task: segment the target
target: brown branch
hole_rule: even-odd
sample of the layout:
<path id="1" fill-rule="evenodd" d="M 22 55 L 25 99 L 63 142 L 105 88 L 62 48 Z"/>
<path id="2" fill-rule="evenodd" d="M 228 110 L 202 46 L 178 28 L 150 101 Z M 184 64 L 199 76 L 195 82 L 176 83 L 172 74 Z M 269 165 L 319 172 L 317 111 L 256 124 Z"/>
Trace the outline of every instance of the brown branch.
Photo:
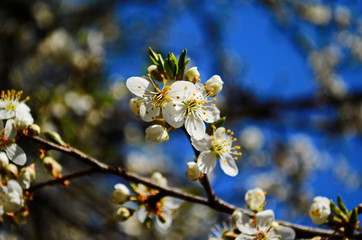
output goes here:
<path id="1" fill-rule="evenodd" d="M 88 175 L 99 172 L 98 168 L 92 167 L 87 169 L 82 170 L 66 175 L 62 176 L 61 178 L 53 179 L 37 184 L 30 187 L 27 191 L 32 192 L 46 186 L 50 186 L 59 184 L 63 184 L 67 181 L 71 179 L 77 178 L 79 177 Z"/>
<path id="2" fill-rule="evenodd" d="M 187 201 L 205 205 L 217 211 L 232 214 L 235 210 L 239 208 L 220 199 L 215 196 L 214 200 L 210 201 L 210 195 L 209 199 L 183 192 L 177 189 L 168 187 L 164 187 L 154 183 L 148 179 L 127 171 L 123 168 L 110 166 L 101 162 L 98 160 L 87 155 L 79 150 L 69 146 L 63 146 L 50 142 L 39 137 L 33 137 L 27 136 L 26 138 L 40 145 L 40 147 L 46 150 L 56 150 L 70 155 L 90 166 L 90 168 L 65 176 L 62 178 L 46 182 L 35 186 L 30 189 L 32 191 L 48 185 L 60 184 L 62 181 L 98 172 L 102 173 L 113 174 L 135 183 L 141 183 L 149 187 L 162 191 L 164 195 L 181 199 Z M 340 239 L 343 237 L 331 230 L 309 227 L 295 224 L 283 221 L 278 221 L 281 225 L 290 227 L 295 230 L 297 238 L 308 238 L 318 236 L 332 237 L 335 239 Z M 248 215 L 253 215 L 250 211 L 242 209 L 243 212 Z M 355 239 L 362 239 L 362 235 L 356 235 Z M 208 180 L 204 184 L 209 184 Z"/>

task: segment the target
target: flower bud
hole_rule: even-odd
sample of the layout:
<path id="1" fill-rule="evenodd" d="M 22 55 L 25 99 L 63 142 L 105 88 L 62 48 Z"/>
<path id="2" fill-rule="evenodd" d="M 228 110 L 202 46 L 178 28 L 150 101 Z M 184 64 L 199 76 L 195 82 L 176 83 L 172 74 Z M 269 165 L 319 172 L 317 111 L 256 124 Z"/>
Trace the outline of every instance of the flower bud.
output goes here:
<path id="1" fill-rule="evenodd" d="M 26 167 L 22 168 L 20 172 L 18 181 L 21 186 L 23 189 L 27 189 L 30 187 L 30 183 L 35 180 L 36 175 L 35 168 L 34 164 L 33 164 Z"/>
<path id="2" fill-rule="evenodd" d="M 8 177 L 13 179 L 18 177 L 19 172 L 18 171 L 18 167 L 14 164 L 10 163 L 6 166 L 5 170 L 6 168 L 6 174 Z"/>
<path id="3" fill-rule="evenodd" d="M 220 93 L 223 87 L 223 82 L 220 76 L 218 75 L 214 75 L 208 80 L 204 83 L 206 89 L 210 95 L 210 97 L 216 96 L 219 92 Z"/>
<path id="4" fill-rule="evenodd" d="M 0 169 L 7 168 L 5 167 L 9 164 L 9 160 L 7 156 L 4 152 L 0 152 Z"/>
<path id="5" fill-rule="evenodd" d="M 260 188 L 256 188 L 246 192 L 245 196 L 245 200 L 247 204 L 248 208 L 254 211 L 258 211 L 259 210 L 264 206 L 265 202 L 265 192 Z"/>
<path id="6" fill-rule="evenodd" d="M 40 135 L 41 130 L 39 125 L 35 124 L 31 124 L 28 128 L 28 134 L 31 136 L 36 136 Z"/>
<path id="7" fill-rule="evenodd" d="M 188 167 L 188 168 L 186 172 L 186 176 L 190 179 L 194 181 L 198 179 L 199 179 L 200 175 L 200 171 L 198 167 L 197 163 L 193 162 L 189 162 L 187 163 Z"/>
<path id="8" fill-rule="evenodd" d="M 53 158 L 49 156 L 48 156 L 43 159 L 43 163 L 48 172 L 52 175 L 53 178 L 58 178 L 62 177 L 61 173 L 62 169 L 62 166 Z"/>
<path id="9" fill-rule="evenodd" d="M 118 208 L 114 215 L 114 219 L 117 221 L 125 221 L 130 218 L 133 214 L 133 210 L 132 212 L 129 208 L 123 207 L 119 207 L 121 208 Z"/>
<path id="10" fill-rule="evenodd" d="M 25 129 L 32 124 L 33 124 L 34 120 L 30 113 L 26 112 L 17 115 L 15 119 L 15 123 L 16 129 L 20 130 L 24 130 Z"/>
<path id="11" fill-rule="evenodd" d="M 130 192 L 128 188 L 123 184 L 116 184 L 114 187 L 115 190 L 114 190 L 112 194 L 111 201 L 116 204 L 122 204 L 128 200 L 130 196 Z"/>
<path id="12" fill-rule="evenodd" d="M 325 223 L 331 213 L 330 204 L 330 200 L 327 198 L 318 196 L 313 199 L 313 202 L 309 210 L 309 215 L 313 223 L 317 225 L 321 225 Z"/>
<path id="13" fill-rule="evenodd" d="M 150 74 L 153 79 L 160 81 L 164 80 L 163 79 L 156 65 L 150 65 L 147 69 L 149 74 Z"/>
<path id="14" fill-rule="evenodd" d="M 131 98 L 129 102 L 129 106 L 131 110 L 135 115 L 139 117 L 140 115 L 140 108 L 142 101 L 142 99 L 138 97 L 134 97 L 136 98 Z"/>
<path id="15" fill-rule="evenodd" d="M 195 83 L 200 81 L 200 74 L 198 70 L 197 71 L 197 67 L 193 67 L 189 69 L 188 69 L 185 74 L 185 77 L 187 81 Z"/>
<path id="16" fill-rule="evenodd" d="M 167 179 L 159 172 L 154 172 L 151 177 L 152 181 L 162 186 L 167 186 Z"/>
<path id="17" fill-rule="evenodd" d="M 160 125 L 151 125 L 145 130 L 146 134 L 145 140 L 150 141 L 157 143 L 159 143 L 170 140 L 169 139 L 169 136 L 167 130 L 167 129 Z"/>

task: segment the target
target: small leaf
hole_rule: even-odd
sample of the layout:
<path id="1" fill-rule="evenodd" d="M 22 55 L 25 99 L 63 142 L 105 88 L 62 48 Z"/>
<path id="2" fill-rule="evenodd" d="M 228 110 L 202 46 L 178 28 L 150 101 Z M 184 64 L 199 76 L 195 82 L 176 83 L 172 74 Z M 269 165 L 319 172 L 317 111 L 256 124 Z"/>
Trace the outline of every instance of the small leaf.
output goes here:
<path id="1" fill-rule="evenodd" d="M 344 221 L 348 221 L 348 219 L 347 215 L 342 212 L 331 199 L 330 202 L 330 206 L 331 210 L 336 216 Z"/>
<path id="2" fill-rule="evenodd" d="M 222 117 L 213 123 L 211 123 L 208 127 L 206 131 L 209 135 L 212 135 L 213 131 L 213 128 L 217 128 L 216 129 L 223 126 L 226 120 L 226 119 L 225 115 L 224 117 Z"/>
<path id="3" fill-rule="evenodd" d="M 67 144 L 63 141 L 61 137 L 57 132 L 51 131 L 43 131 L 42 134 L 46 139 L 52 142 L 63 146 L 67 146 Z"/>
<path id="4" fill-rule="evenodd" d="M 353 208 L 351 212 L 350 218 L 350 222 L 353 227 L 358 221 L 358 212 L 357 208 Z"/>
<path id="5" fill-rule="evenodd" d="M 341 197 L 339 196 L 341 195 L 338 195 L 337 200 L 338 206 L 342 212 L 345 212 L 343 213 L 348 214 L 348 210 L 344 203 L 343 202 Z"/>
<path id="6" fill-rule="evenodd" d="M 190 61 L 190 59 L 186 59 L 187 50 L 186 49 L 182 51 L 179 58 L 178 62 L 178 66 L 179 68 L 177 74 L 176 79 L 182 79 L 188 62 Z"/>

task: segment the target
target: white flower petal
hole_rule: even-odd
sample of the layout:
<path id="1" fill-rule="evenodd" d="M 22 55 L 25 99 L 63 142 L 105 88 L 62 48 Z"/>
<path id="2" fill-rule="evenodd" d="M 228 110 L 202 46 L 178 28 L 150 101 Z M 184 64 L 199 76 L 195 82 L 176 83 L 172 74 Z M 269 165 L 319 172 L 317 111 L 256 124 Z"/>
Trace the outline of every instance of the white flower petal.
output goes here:
<path id="1" fill-rule="evenodd" d="M 143 223 L 146 219 L 148 215 L 148 213 L 145 208 L 146 207 L 142 207 L 142 208 L 138 210 L 138 217 L 139 221 Z"/>
<path id="2" fill-rule="evenodd" d="M 275 230 L 276 230 L 276 234 L 280 236 L 282 240 L 294 240 L 296 236 L 296 235 L 295 231 L 291 228 L 290 227 L 286 227 L 279 225 L 278 225 Z"/>
<path id="3" fill-rule="evenodd" d="M 152 104 L 142 103 L 140 107 L 140 116 L 143 121 L 150 122 L 155 120 L 160 114 L 160 109 L 161 108 L 157 107 L 150 105 Z"/>
<path id="4" fill-rule="evenodd" d="M 5 137 L 8 139 L 14 139 L 16 135 L 17 131 L 15 127 L 15 123 L 13 119 L 9 119 L 11 120 L 7 120 L 5 127 Z"/>
<path id="5" fill-rule="evenodd" d="M 202 105 L 202 106 L 198 111 L 198 112 L 203 120 L 206 122 L 211 123 L 217 121 L 220 117 L 220 111 L 216 106 L 212 106 L 212 103 L 206 103 Z"/>
<path id="6" fill-rule="evenodd" d="M 8 190 L 10 192 L 16 192 L 20 195 L 22 195 L 23 192 L 21 187 L 19 183 L 17 181 L 13 180 L 9 180 L 7 184 Z"/>
<path id="7" fill-rule="evenodd" d="M 9 119 L 14 117 L 15 116 L 15 112 L 14 111 L 6 110 L 0 110 L 0 119 Z"/>
<path id="8" fill-rule="evenodd" d="M 163 223 L 157 215 L 156 217 L 156 225 L 160 230 L 165 231 L 169 229 L 172 224 L 172 216 L 169 211 L 164 211 L 163 213 L 165 216 L 165 220 Z"/>
<path id="9" fill-rule="evenodd" d="M 255 215 L 256 217 L 256 223 L 261 226 L 269 226 L 275 221 L 274 212 L 271 210 L 264 210 L 266 211 L 259 212 Z"/>
<path id="10" fill-rule="evenodd" d="M 211 172 L 214 168 L 216 164 L 217 156 L 214 152 L 208 151 L 204 151 L 203 153 L 202 151 L 198 157 L 197 162 L 199 168 L 201 172 L 206 173 L 207 173 Z"/>
<path id="11" fill-rule="evenodd" d="M 177 81 L 170 86 L 171 88 L 171 89 L 168 94 L 168 97 L 174 100 L 182 100 L 190 98 L 191 96 L 197 92 L 195 85 L 193 83 L 185 81 Z"/>
<path id="12" fill-rule="evenodd" d="M 147 95 L 151 90 L 153 93 L 154 89 L 154 88 L 151 82 L 143 78 L 139 77 L 131 77 L 127 79 L 126 84 L 126 85 L 129 90 L 130 91 L 137 96 L 142 97 L 143 97 L 145 93 Z"/>
<path id="13" fill-rule="evenodd" d="M 206 128 L 204 123 L 201 118 L 197 117 L 195 117 L 191 115 L 192 116 L 187 116 L 185 122 L 185 127 L 187 131 L 190 136 L 196 139 L 200 139 L 204 137 Z"/>
<path id="14" fill-rule="evenodd" d="M 26 155 L 22 148 L 18 146 L 18 145 L 14 143 L 6 148 L 5 151 L 9 159 L 14 163 L 18 165 L 24 165 L 26 162 Z"/>
<path id="15" fill-rule="evenodd" d="M 222 169 L 227 175 L 232 176 L 236 176 L 238 173 L 238 169 L 236 165 L 235 161 L 232 156 L 228 153 L 223 153 L 225 154 L 221 154 L 220 159 L 220 165 Z"/>
<path id="16" fill-rule="evenodd" d="M 200 139 L 196 139 L 192 137 L 191 138 L 192 145 L 194 146 L 196 150 L 201 151 L 199 152 L 210 150 L 210 149 L 212 145 L 211 137 L 208 134 L 204 133 L 204 136 Z"/>
<path id="17" fill-rule="evenodd" d="M 163 117 L 166 122 L 172 126 L 172 127 L 177 128 L 181 127 L 184 123 L 185 118 L 184 118 L 186 114 L 186 110 L 185 105 L 180 102 L 174 101 L 166 104 L 166 106 L 162 113 L 163 113 Z"/>

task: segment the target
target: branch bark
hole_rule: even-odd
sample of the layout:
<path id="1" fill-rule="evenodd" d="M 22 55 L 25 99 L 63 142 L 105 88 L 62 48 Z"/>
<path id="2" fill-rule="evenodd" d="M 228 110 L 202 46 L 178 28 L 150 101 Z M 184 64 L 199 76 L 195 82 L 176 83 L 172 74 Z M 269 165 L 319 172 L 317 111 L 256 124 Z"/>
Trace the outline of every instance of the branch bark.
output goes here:
<path id="1" fill-rule="evenodd" d="M 164 195 L 181 199 L 187 201 L 204 205 L 209 207 L 219 212 L 230 214 L 232 214 L 238 207 L 226 202 L 214 195 L 213 196 L 208 192 L 208 198 L 202 197 L 187 193 L 175 188 L 168 187 L 164 187 L 154 183 L 149 179 L 127 171 L 127 170 L 121 167 L 107 165 L 94 158 L 89 156 L 81 151 L 70 146 L 62 146 L 46 140 L 40 137 L 24 136 L 29 140 L 39 145 L 40 148 L 46 150 L 54 150 L 62 152 L 72 156 L 90 167 L 90 168 L 64 176 L 61 178 L 49 181 L 33 186 L 28 190 L 32 192 L 46 186 L 63 183 L 64 181 L 95 173 L 113 174 L 135 183 L 140 183 L 152 188 L 156 189 L 163 193 Z M 330 230 L 299 225 L 284 221 L 278 221 L 281 225 L 290 227 L 295 230 L 297 238 L 309 238 L 317 236 L 329 237 L 335 239 L 342 239 L 342 236 Z M 247 210 L 243 209 L 241 210 L 250 217 L 253 213 Z M 206 181 L 203 184 L 209 184 L 208 179 L 206 178 L 200 182 Z M 356 235 L 355 239 L 362 239 L 362 235 Z"/>

